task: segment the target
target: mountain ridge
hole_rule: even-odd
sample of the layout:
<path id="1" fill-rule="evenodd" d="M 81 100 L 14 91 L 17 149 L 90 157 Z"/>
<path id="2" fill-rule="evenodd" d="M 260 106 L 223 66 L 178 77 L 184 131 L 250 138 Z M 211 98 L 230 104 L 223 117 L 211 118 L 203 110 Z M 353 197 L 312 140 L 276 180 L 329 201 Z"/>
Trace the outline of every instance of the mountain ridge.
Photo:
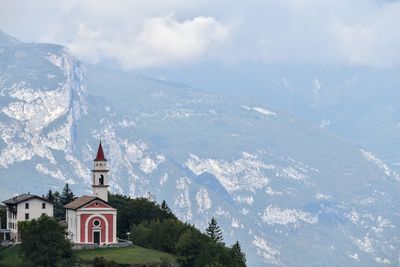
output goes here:
<path id="1" fill-rule="evenodd" d="M 11 195 L 19 191 L 22 184 L 33 193 L 41 194 L 49 188 L 59 189 L 68 181 L 77 194 L 90 192 L 90 170 L 97 142 L 101 138 L 110 167 L 110 189 L 114 192 L 135 196 L 149 196 L 149 192 L 159 200 L 164 198 L 178 217 L 203 229 L 211 217 L 215 216 L 224 230 L 224 236 L 228 242 L 239 240 L 249 260 L 249 266 L 294 266 L 301 259 L 306 265 L 339 266 L 373 266 L 387 262 L 393 266 L 398 263 L 397 250 L 400 246 L 397 227 L 393 223 L 399 219 L 400 211 L 396 204 L 400 201 L 397 193 L 400 189 L 397 174 L 371 153 L 351 144 L 337 136 L 267 106 L 211 94 L 171 83 L 141 78 L 127 73 L 86 66 L 58 46 L 18 45 L 0 51 L 0 154 L 4 160 L 0 162 L 0 195 Z"/>

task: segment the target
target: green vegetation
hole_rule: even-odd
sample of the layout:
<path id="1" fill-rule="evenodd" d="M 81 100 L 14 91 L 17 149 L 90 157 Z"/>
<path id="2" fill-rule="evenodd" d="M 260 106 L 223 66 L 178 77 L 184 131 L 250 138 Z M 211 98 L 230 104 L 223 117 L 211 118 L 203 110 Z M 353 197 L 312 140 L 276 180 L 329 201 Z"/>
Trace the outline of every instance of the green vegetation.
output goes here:
<path id="1" fill-rule="evenodd" d="M 52 190 L 48 191 L 47 197 L 54 205 L 54 217 L 59 220 L 65 220 L 65 210 L 64 205 L 65 205 L 73 201 L 75 197 L 74 198 L 74 194 L 70 188 L 68 183 L 66 183 L 61 194 L 57 191 L 56 190 L 53 194 Z"/>
<path id="2" fill-rule="evenodd" d="M 132 247 L 118 248 L 103 248 L 74 251 L 75 256 L 78 260 L 78 263 L 84 266 L 93 266 L 94 263 L 103 262 L 108 262 L 106 263 L 114 262 L 117 264 L 138 264 L 142 265 L 147 264 L 163 264 L 168 267 L 167 263 L 172 264 L 176 263 L 176 258 L 174 255 L 154 250 L 144 248 L 137 246 Z M 23 261 L 21 256 L 20 245 L 12 247 L 4 249 L 0 249 L 0 266 L 5 267 L 28 266 L 23 264 Z"/>
<path id="3" fill-rule="evenodd" d="M 6 228 L 6 207 L 4 205 L 0 204 L 0 228 Z"/>
<path id="4" fill-rule="evenodd" d="M 21 257 L 20 256 L 20 246 L 13 246 L 15 247 L 4 248 L 0 247 L 0 266 L 5 267 L 10 267 L 21 266 L 23 262 Z"/>
<path id="5" fill-rule="evenodd" d="M 223 242 L 222 232 L 216 221 L 213 217 L 207 229 L 207 234 L 202 233 L 192 225 L 179 221 L 173 213 L 169 209 L 164 200 L 161 205 L 145 198 L 131 199 L 128 197 L 120 195 L 109 195 L 109 203 L 118 209 L 118 228 L 122 235 L 130 231 L 130 239 L 133 243 L 146 248 L 159 250 L 165 252 L 177 255 L 177 262 L 183 266 L 223 266 L 240 267 L 245 266 L 245 256 L 240 247 L 238 242 L 231 247 L 227 247 Z"/>
<path id="6" fill-rule="evenodd" d="M 154 250 L 144 248 L 137 246 L 132 247 L 118 248 L 102 248 L 87 250 L 81 250 L 76 252 L 78 259 L 83 262 L 93 262 L 95 258 L 100 258 L 102 257 L 106 260 L 115 262 L 119 264 L 143 264 L 166 263 L 164 262 L 172 263 L 176 263 L 176 257 L 170 254 Z"/>
<path id="7" fill-rule="evenodd" d="M 223 239 L 222 232 L 216 221 L 214 217 L 213 217 L 210 222 L 209 225 L 206 230 L 206 234 L 217 243 L 220 244 L 224 244 Z"/>
<path id="8" fill-rule="evenodd" d="M 61 266 L 65 267 L 73 265 L 75 261 L 72 252 L 70 242 L 66 239 L 67 233 L 64 227 L 56 220 L 43 214 L 40 218 L 22 222 L 18 226 L 21 232 L 21 236 L 22 242 L 20 246 L 20 250 L 23 261 L 26 266 L 48 266 L 50 267 Z"/>
<path id="9" fill-rule="evenodd" d="M 50 218 L 45 215 L 36 220 L 23 222 L 18 225 L 21 232 L 22 243 L 19 247 L 10 248 L 0 251 L 0 266 L 64 266 L 62 267 L 73 266 L 76 258 L 81 266 L 118 266 L 122 264 L 154 266 L 171 266 L 178 264 L 183 267 L 204 267 L 218 266 L 245 267 L 246 259 L 238 241 L 231 247 L 226 246 L 223 240 L 222 232 L 215 218 L 212 218 L 207 228 L 206 233 L 202 233 L 191 224 L 180 222 L 172 212 L 165 201 L 159 204 L 146 198 L 138 198 L 134 199 L 121 195 L 109 195 L 109 204 L 118 209 L 118 235 L 124 237 L 128 236 L 135 246 L 122 248 L 104 248 L 81 250 L 73 253 L 69 242 L 66 238 L 67 234 L 64 227 L 55 219 Z M 48 198 L 60 205 L 73 200 L 73 193 L 66 184 L 62 195 L 49 191 Z"/>
<path id="10" fill-rule="evenodd" d="M 165 201 L 160 205 L 146 198 L 138 198 L 132 199 L 126 196 L 117 194 L 110 194 L 108 203 L 112 206 L 118 210 L 117 217 L 117 235 L 121 238 L 127 238 L 127 234 L 130 230 L 131 226 L 139 224 L 145 221 L 152 221 L 157 219 L 162 220 L 171 218 L 177 220 L 176 216 L 171 212 Z"/>

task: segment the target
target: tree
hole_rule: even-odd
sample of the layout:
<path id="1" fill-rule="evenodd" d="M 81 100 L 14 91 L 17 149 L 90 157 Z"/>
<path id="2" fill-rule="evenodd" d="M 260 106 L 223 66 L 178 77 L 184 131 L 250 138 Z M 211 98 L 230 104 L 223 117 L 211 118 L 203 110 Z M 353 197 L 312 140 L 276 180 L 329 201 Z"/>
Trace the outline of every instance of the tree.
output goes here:
<path id="1" fill-rule="evenodd" d="M 75 259 L 72 252 L 70 242 L 66 239 L 67 233 L 64 227 L 57 221 L 43 214 L 40 218 L 27 222 L 23 226 L 21 223 L 21 235 L 22 243 L 20 249 L 24 262 L 29 266 L 39 266 L 48 267 L 63 266 L 65 267 L 74 265 Z"/>
<path id="2" fill-rule="evenodd" d="M 68 183 L 66 183 L 63 189 L 63 191 L 60 197 L 60 203 L 63 205 L 65 205 L 73 201 L 74 197 L 74 195 L 71 189 L 70 188 Z"/>
<path id="3" fill-rule="evenodd" d="M 213 217 L 210 222 L 206 230 L 206 234 L 216 242 L 219 244 L 224 244 L 223 239 L 222 232 L 216 221 L 214 217 Z"/>
<path id="4" fill-rule="evenodd" d="M 50 188 L 47 195 L 47 199 L 51 202 L 54 203 L 54 196 L 51 189 Z"/>
<path id="5" fill-rule="evenodd" d="M 0 229 L 6 228 L 6 207 L 4 205 L 0 205 Z"/>
<path id="6" fill-rule="evenodd" d="M 166 216 L 168 218 L 172 218 L 177 219 L 167 204 L 165 200 L 163 200 L 161 204 L 161 209 Z"/>
<path id="7" fill-rule="evenodd" d="M 130 234 L 130 239 L 133 243 L 143 247 L 155 249 L 174 254 L 176 253 L 176 245 L 183 231 L 189 227 L 178 220 L 169 218 L 171 219 L 149 221 L 151 222 L 146 221 L 139 223 L 141 224 L 131 226 Z"/>
<path id="8" fill-rule="evenodd" d="M 61 199 L 60 193 L 57 191 L 52 194 L 53 195 L 54 211 L 54 218 L 58 219 L 59 220 L 64 220 L 65 218 L 65 210 L 63 206 L 60 202 L 60 197 Z"/>
<path id="9" fill-rule="evenodd" d="M 237 265 L 237 266 L 241 266 L 245 267 L 246 265 L 246 257 L 244 252 L 242 252 L 241 247 L 238 241 L 231 247 L 231 252 L 232 256 L 235 261 Z"/>
<path id="10" fill-rule="evenodd" d="M 128 235 L 125 234 L 130 231 L 131 224 L 137 225 L 144 221 L 163 220 L 171 218 L 176 219 L 175 215 L 172 212 L 168 213 L 162 209 L 160 205 L 146 198 L 140 198 L 132 199 L 129 197 L 117 194 L 110 194 L 108 203 L 112 206 L 118 210 L 117 219 L 117 236 L 124 238 Z"/>
<path id="11" fill-rule="evenodd" d="M 177 261 L 180 264 L 184 267 L 189 266 L 194 266 L 197 256 L 202 250 L 202 243 L 198 235 L 195 231 L 196 230 L 188 229 L 180 236 L 178 243 L 176 245 L 176 249 L 178 257 Z"/>

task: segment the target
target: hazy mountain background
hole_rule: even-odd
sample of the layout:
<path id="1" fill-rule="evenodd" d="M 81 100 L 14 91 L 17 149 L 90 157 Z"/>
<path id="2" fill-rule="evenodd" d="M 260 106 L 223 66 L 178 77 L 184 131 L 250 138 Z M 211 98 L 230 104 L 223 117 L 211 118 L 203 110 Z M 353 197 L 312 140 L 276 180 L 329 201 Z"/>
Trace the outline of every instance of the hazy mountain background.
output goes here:
<path id="1" fill-rule="evenodd" d="M 176 68 L 172 68 L 168 70 L 155 68 L 149 71 L 152 76 L 159 77 L 165 76 L 172 80 L 185 82 L 214 93 L 230 96 L 257 100 L 293 114 L 297 117 L 310 122 L 315 126 L 327 129 L 354 143 L 372 150 L 394 168 L 400 171 L 400 157 L 398 151 L 400 139 L 400 82 L 398 78 L 400 71 L 398 67 L 377 68 L 358 65 L 349 65 L 293 63 L 261 63 L 254 61 L 242 62 L 240 68 L 226 66 L 216 63 L 209 63 L 200 64 L 189 71 L 183 72 Z"/>
<path id="2" fill-rule="evenodd" d="M 0 194 L 3 199 L 20 192 L 45 193 L 49 188 L 60 190 L 66 181 L 71 183 L 76 194 L 90 193 L 90 170 L 99 138 L 103 143 L 110 165 L 111 191 L 134 196 L 153 196 L 159 201 L 165 199 L 179 218 L 204 229 L 211 217 L 215 217 L 224 230 L 225 241 L 229 244 L 239 239 L 246 252 L 249 266 L 295 266 L 301 264 L 305 266 L 398 266 L 400 242 L 398 236 L 400 177 L 375 154 L 381 155 L 396 162 L 395 151 L 391 157 L 383 147 L 379 151 L 380 139 L 370 139 L 386 129 L 396 137 L 396 82 L 391 73 L 384 73 L 388 101 L 378 101 L 378 96 L 359 91 L 362 84 L 371 88 L 375 85 L 362 77 L 372 77 L 367 70 L 338 69 L 332 72 L 313 68 L 297 72 L 301 67 L 288 70 L 284 67 L 264 78 L 271 83 L 271 89 L 261 93 L 258 101 L 223 96 L 228 89 L 220 89 L 219 94 L 213 94 L 183 85 L 144 77 L 125 72 L 83 64 L 59 45 L 23 43 L 1 32 L 0 37 Z M 387 146 L 395 147 L 394 138 L 387 137 Z M 370 116 L 377 116 L 377 120 L 369 120 Z M 348 101 L 334 101 L 348 97 Z M 378 103 L 373 109 L 369 103 Z M 361 141 L 354 142 L 357 135 Z"/>

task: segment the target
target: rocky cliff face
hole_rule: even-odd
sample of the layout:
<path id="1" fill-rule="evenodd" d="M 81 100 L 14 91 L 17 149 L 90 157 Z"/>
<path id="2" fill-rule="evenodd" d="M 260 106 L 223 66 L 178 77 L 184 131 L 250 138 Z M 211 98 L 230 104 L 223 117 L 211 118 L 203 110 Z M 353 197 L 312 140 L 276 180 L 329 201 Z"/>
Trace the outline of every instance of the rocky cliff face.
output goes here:
<path id="1" fill-rule="evenodd" d="M 239 101 L 190 89 L 182 85 L 149 79 L 122 72 L 83 65 L 60 46 L 45 44 L 27 44 L 14 41 L 0 41 L 0 195 L 6 198 L 23 190 L 41 194 L 52 188 L 59 190 L 65 182 L 69 182 L 77 194 L 90 192 L 90 169 L 98 142 L 101 137 L 110 165 L 110 187 L 112 191 L 133 196 L 147 196 L 166 201 L 180 218 L 204 229 L 211 217 L 215 217 L 224 230 L 224 236 L 228 245 L 238 239 L 246 250 L 249 266 L 359 266 L 398 265 L 399 231 L 396 223 L 399 219 L 400 210 L 398 206 L 400 186 L 398 175 L 371 153 L 348 143 L 325 131 L 298 120 L 292 116 L 255 103 Z"/>

